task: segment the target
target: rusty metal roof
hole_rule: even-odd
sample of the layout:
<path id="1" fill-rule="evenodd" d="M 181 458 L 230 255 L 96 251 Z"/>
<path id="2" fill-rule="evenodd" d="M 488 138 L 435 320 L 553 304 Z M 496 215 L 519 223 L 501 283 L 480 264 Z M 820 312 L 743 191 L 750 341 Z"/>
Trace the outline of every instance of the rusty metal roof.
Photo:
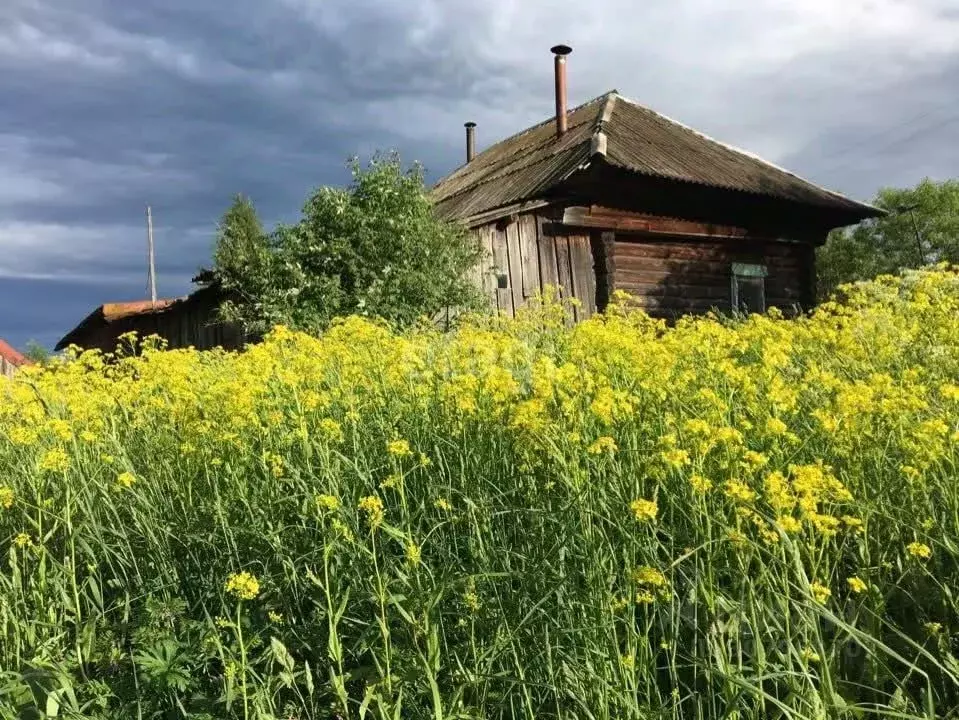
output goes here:
<path id="1" fill-rule="evenodd" d="M 14 366 L 22 366 L 31 362 L 21 353 L 4 341 L 5 340 L 0 339 L 0 359 Z"/>
<path id="2" fill-rule="evenodd" d="M 743 150 L 727 145 L 629 100 L 614 90 L 569 111 L 569 131 L 558 139 L 553 117 L 489 148 L 436 184 L 431 192 L 439 217 L 466 221 L 478 214 L 529 200 L 541 198 L 597 156 L 612 165 L 645 175 L 771 197 L 867 217 L 881 215 L 882 211 L 816 185 Z"/>
<path id="3" fill-rule="evenodd" d="M 87 334 L 119 320 L 137 315 L 160 313 L 169 308 L 177 299 L 158 299 L 155 303 L 151 300 L 130 302 L 108 303 L 99 306 L 59 341 L 54 350 L 58 351 L 66 348 L 73 344 L 80 344 L 83 337 Z"/>

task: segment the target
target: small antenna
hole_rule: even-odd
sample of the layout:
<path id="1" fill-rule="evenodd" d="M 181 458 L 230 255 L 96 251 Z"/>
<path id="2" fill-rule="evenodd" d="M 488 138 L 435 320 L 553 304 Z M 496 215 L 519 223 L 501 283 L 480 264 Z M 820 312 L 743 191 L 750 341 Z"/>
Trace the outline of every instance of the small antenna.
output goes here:
<path id="1" fill-rule="evenodd" d="M 154 307 L 155 307 L 157 300 L 155 268 L 155 261 L 152 218 L 151 208 L 148 204 L 147 209 L 148 263 L 148 281 L 151 300 Z"/>

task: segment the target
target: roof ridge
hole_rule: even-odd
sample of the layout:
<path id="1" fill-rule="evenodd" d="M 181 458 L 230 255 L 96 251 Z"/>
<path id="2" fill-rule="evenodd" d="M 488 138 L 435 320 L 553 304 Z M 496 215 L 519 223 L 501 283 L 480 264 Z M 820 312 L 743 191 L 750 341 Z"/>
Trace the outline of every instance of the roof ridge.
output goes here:
<path id="1" fill-rule="evenodd" d="M 794 178 L 820 191 L 845 201 L 852 200 L 841 193 L 815 183 L 752 152 L 717 139 L 682 122 L 624 96 L 617 93 L 618 97 L 624 102 L 656 116 L 695 135 L 735 153 L 739 154 L 761 163 L 777 171 Z M 852 202 L 877 210 L 878 208 L 867 202 L 856 200 Z"/>
<path id="2" fill-rule="evenodd" d="M 594 131 L 591 138 L 590 152 L 590 156 L 598 154 L 605 157 L 607 153 L 607 149 L 608 139 L 605 131 L 607 126 L 611 119 L 616 100 L 620 95 L 615 89 L 605 94 L 605 99 L 602 106 L 602 110 L 594 125 Z"/>
<path id="3" fill-rule="evenodd" d="M 458 167 L 448 175 L 438 181 L 431 189 L 431 191 L 439 187 L 442 183 L 455 177 L 460 171 L 470 167 L 476 167 L 475 162 L 482 157 L 482 155 L 499 146 L 522 137 L 550 123 L 555 122 L 555 114 L 539 122 L 526 128 L 487 147 L 476 155 L 472 161 L 463 164 Z M 604 99 L 611 94 L 617 93 L 616 89 L 594 97 L 568 110 L 566 115 L 571 115 L 593 103 Z"/>

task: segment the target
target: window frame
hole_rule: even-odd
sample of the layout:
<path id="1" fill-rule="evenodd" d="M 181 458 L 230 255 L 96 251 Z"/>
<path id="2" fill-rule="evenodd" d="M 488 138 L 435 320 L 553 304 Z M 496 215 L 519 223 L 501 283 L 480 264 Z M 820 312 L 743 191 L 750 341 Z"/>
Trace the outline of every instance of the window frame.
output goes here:
<path id="1" fill-rule="evenodd" d="M 765 264 L 751 263 L 731 263 L 731 306 L 733 314 L 764 314 L 768 307 L 767 303 L 765 279 L 768 275 L 768 269 Z M 755 281 L 758 279 L 761 292 L 762 308 L 748 308 L 743 312 L 740 301 L 740 281 Z"/>

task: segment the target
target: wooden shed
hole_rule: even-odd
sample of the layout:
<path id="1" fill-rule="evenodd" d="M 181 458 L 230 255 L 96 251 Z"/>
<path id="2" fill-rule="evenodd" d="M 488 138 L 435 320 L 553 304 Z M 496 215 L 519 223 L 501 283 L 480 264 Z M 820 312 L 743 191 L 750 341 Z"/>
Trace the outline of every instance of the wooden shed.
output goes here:
<path id="1" fill-rule="evenodd" d="M 24 365 L 30 364 L 30 361 L 21 353 L 0 338 L 0 376 L 12 377 L 18 368 Z"/>
<path id="2" fill-rule="evenodd" d="M 98 349 L 104 352 L 113 352 L 117 347 L 121 335 L 134 331 L 141 338 L 156 334 L 165 340 L 169 349 L 192 347 L 203 350 L 218 347 L 233 349 L 241 348 L 246 339 L 239 328 L 220 322 L 216 314 L 223 299 L 221 289 L 214 283 L 210 283 L 182 298 L 118 303 L 109 303 L 98 307 L 59 341 L 55 350 L 61 350 L 73 345 L 86 349 Z M 205 280 L 209 276 L 201 274 L 195 281 Z"/>
<path id="3" fill-rule="evenodd" d="M 547 284 L 559 286 L 562 295 L 580 300 L 574 319 L 582 319 L 603 308 L 614 290 L 626 290 L 651 316 L 668 317 L 710 311 L 763 311 L 772 306 L 791 312 L 814 305 L 815 298 L 815 248 L 823 243 L 830 230 L 884 214 L 880 210 L 815 185 L 748 152 L 731 147 L 627 99 L 614 89 L 567 112 L 565 70 L 569 47 L 556 46 L 555 53 L 556 115 L 475 155 L 475 123 L 467 123 L 467 162 L 431 189 L 436 211 L 440 217 L 464 223 L 477 235 L 492 261 L 477 271 L 476 278 L 498 310 L 511 314 Z"/>

